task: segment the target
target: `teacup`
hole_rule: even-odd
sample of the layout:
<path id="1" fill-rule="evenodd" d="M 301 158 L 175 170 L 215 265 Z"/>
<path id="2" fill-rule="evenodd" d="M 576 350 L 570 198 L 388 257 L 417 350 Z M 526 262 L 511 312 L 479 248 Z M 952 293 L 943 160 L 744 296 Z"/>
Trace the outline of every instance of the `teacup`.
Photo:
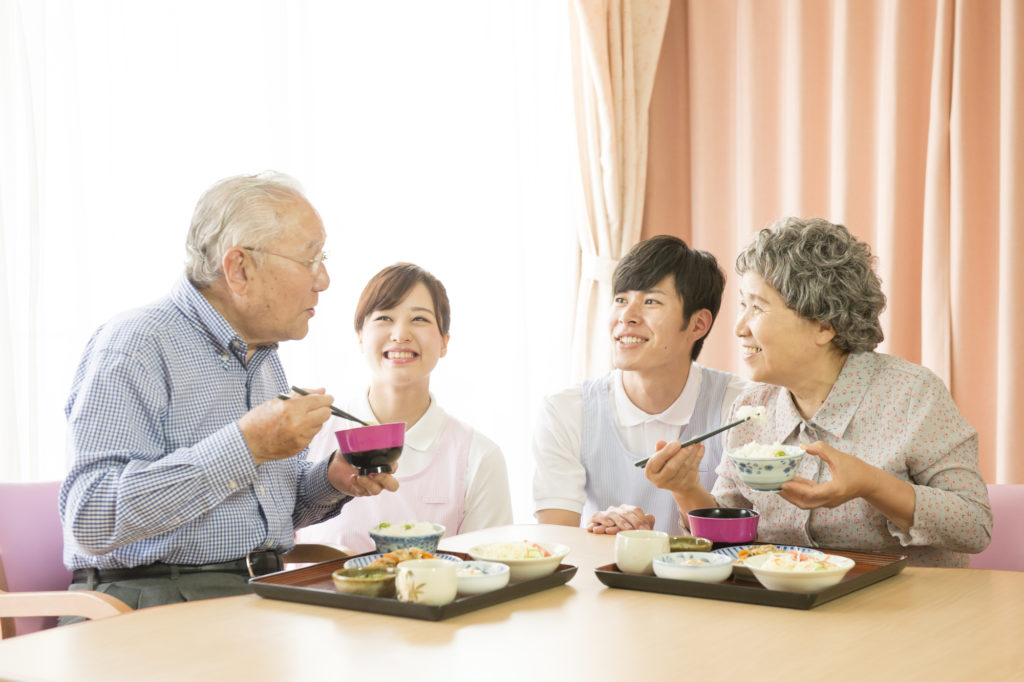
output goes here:
<path id="1" fill-rule="evenodd" d="M 398 599 L 402 601 L 433 605 L 443 605 L 452 602 L 455 598 L 457 591 L 456 570 L 457 562 L 440 559 L 418 559 L 401 562 L 397 567 L 396 587 Z"/>
<path id="2" fill-rule="evenodd" d="M 669 535 L 663 531 L 651 530 L 627 530 L 616 533 L 615 548 L 615 563 L 622 573 L 653 575 L 653 558 L 661 554 L 668 554 L 670 547 Z"/>

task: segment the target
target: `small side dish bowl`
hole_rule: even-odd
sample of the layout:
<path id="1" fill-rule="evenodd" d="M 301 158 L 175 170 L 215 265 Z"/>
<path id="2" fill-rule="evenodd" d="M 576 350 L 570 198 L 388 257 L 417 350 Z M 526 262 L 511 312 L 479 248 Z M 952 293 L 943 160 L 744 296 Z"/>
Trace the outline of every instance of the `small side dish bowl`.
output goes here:
<path id="1" fill-rule="evenodd" d="M 335 570 L 332 574 L 332 579 L 337 591 L 345 593 L 376 597 L 394 597 L 396 593 L 395 583 L 396 573 L 393 568 L 343 568 Z"/>
<path id="2" fill-rule="evenodd" d="M 401 454 L 404 444 L 405 426 L 403 422 L 358 427 L 334 432 L 342 455 L 347 462 L 358 469 L 359 474 L 366 475 L 373 473 L 392 473 L 394 464 Z"/>
<path id="3" fill-rule="evenodd" d="M 712 553 L 683 551 L 654 556 L 653 565 L 655 575 L 664 578 L 710 583 L 717 583 L 726 580 L 732 574 L 732 560 L 728 557 Z"/>
<path id="4" fill-rule="evenodd" d="M 385 554 L 398 550 L 415 547 L 432 554 L 436 554 L 439 541 L 447 529 L 443 525 L 425 522 L 405 522 L 395 523 L 384 521 L 368 530 L 370 538 L 375 542 L 378 553 Z"/>
<path id="5" fill-rule="evenodd" d="M 780 445 L 759 445 L 752 443 L 726 453 L 729 459 L 734 465 L 741 481 L 753 490 L 763 492 L 779 492 L 783 484 L 793 479 L 800 464 L 806 454 L 804 450 L 796 446 Z"/>
<path id="6" fill-rule="evenodd" d="M 480 561 L 494 561 L 508 565 L 510 569 L 510 581 L 521 581 L 545 576 L 553 573 L 571 549 L 567 546 L 556 543 L 537 543 L 524 540 L 508 542 L 494 542 L 472 548 L 467 552 L 472 559 Z"/>
<path id="7" fill-rule="evenodd" d="M 670 536 L 669 540 L 671 552 L 708 552 L 712 550 L 713 544 L 711 540 L 702 537 L 686 536 Z"/>
<path id="8" fill-rule="evenodd" d="M 689 528 L 694 535 L 721 543 L 743 543 L 752 542 L 756 539 L 759 514 L 752 510 L 740 508 L 713 507 L 709 508 L 691 510 L 687 515 Z"/>
<path id="9" fill-rule="evenodd" d="M 510 577 L 510 568 L 506 564 L 489 561 L 472 561 L 464 561 L 456 566 L 457 592 L 464 595 L 477 595 L 503 588 L 508 584 Z"/>
<path id="10" fill-rule="evenodd" d="M 800 593 L 815 593 L 839 583 L 855 564 L 853 559 L 837 555 L 816 556 L 808 554 L 792 553 L 773 553 L 752 557 L 743 562 L 766 589 Z"/>

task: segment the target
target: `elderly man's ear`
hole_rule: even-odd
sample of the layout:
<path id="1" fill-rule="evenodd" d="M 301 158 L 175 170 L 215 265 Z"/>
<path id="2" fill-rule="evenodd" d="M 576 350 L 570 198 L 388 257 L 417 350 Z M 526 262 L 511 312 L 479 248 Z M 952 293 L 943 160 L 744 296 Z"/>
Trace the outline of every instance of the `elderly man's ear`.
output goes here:
<path id="1" fill-rule="evenodd" d="M 233 247 L 226 252 L 222 261 L 222 269 L 226 283 L 234 294 L 243 294 L 251 279 L 253 262 L 243 248 Z"/>

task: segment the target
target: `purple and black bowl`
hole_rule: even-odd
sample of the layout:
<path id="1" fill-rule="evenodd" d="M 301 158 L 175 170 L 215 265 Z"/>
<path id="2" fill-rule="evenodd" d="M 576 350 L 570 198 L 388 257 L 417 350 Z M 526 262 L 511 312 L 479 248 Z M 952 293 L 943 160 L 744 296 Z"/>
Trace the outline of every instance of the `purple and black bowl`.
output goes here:
<path id="1" fill-rule="evenodd" d="M 347 462 L 358 469 L 359 475 L 367 475 L 373 473 L 392 473 L 394 464 L 401 454 L 404 444 L 405 424 L 401 422 L 358 427 L 334 432 L 341 452 Z"/>

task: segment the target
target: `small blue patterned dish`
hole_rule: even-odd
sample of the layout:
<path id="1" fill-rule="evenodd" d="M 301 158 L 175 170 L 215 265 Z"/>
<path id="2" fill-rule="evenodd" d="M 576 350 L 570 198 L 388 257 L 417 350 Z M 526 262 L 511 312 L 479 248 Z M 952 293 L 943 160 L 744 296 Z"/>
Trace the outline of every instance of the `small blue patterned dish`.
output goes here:
<path id="1" fill-rule="evenodd" d="M 358 568 L 367 566 L 377 559 L 381 557 L 381 552 L 372 554 L 355 557 L 347 560 L 343 565 L 344 568 Z M 434 553 L 435 558 L 456 562 L 462 562 L 462 559 L 454 555 L 443 553 Z"/>
<path id="2" fill-rule="evenodd" d="M 732 561 L 729 557 L 707 552 L 694 552 L 684 551 L 658 555 L 653 558 L 653 569 L 656 577 L 710 583 L 717 583 L 725 580 L 732 574 Z"/>
<path id="3" fill-rule="evenodd" d="M 505 564 L 493 561 L 463 561 L 456 569 L 457 593 L 468 595 L 481 594 L 505 587 L 509 583 L 510 573 L 510 568 Z"/>

